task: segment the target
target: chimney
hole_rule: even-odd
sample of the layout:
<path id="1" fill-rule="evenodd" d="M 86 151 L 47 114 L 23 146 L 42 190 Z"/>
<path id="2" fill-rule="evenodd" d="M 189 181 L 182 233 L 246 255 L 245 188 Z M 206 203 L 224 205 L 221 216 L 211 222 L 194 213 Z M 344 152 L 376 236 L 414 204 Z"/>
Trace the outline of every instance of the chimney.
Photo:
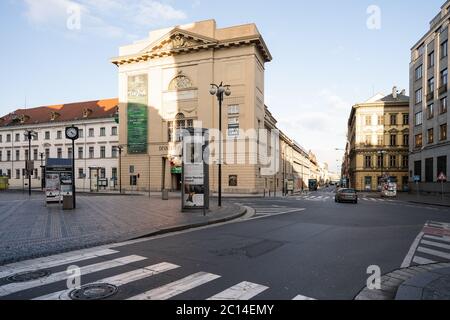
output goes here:
<path id="1" fill-rule="evenodd" d="M 398 87 L 394 86 L 392 92 L 393 98 L 396 99 L 398 98 L 398 93 L 397 88 Z"/>

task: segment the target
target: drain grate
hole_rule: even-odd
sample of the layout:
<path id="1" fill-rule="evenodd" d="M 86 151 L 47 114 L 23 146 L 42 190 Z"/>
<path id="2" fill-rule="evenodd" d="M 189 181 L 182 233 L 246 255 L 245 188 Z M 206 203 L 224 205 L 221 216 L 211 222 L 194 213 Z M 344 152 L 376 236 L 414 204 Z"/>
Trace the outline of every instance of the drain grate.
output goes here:
<path id="1" fill-rule="evenodd" d="M 73 300 L 100 300 L 108 298 L 114 295 L 118 292 L 118 288 L 116 286 L 109 284 L 92 284 L 83 286 L 79 289 L 73 290 L 68 296 Z"/>
<path id="2" fill-rule="evenodd" d="M 27 282 L 40 279 L 46 277 L 47 277 L 51 274 L 49 271 L 45 270 L 36 270 L 38 271 L 24 272 L 15 274 L 7 278 L 8 281 L 11 282 L 19 283 L 23 282 Z"/>

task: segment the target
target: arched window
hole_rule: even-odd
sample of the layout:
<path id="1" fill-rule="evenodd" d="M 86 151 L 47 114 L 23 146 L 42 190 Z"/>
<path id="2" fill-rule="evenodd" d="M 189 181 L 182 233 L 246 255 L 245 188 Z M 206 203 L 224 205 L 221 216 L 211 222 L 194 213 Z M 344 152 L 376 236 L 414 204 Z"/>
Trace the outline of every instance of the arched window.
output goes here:
<path id="1" fill-rule="evenodd" d="M 169 87 L 169 91 L 174 91 L 179 90 L 192 88 L 193 87 L 192 82 L 188 77 L 181 72 L 179 72 L 179 74 L 170 82 Z"/>

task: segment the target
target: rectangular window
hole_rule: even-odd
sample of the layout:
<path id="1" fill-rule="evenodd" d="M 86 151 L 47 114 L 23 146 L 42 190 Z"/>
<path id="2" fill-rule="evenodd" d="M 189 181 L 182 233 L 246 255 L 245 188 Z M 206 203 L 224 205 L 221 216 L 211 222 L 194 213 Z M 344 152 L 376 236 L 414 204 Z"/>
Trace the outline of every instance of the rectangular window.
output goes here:
<path id="1" fill-rule="evenodd" d="M 433 93 L 435 89 L 435 83 L 434 76 L 432 79 L 431 77 L 428 81 L 428 93 Z"/>
<path id="2" fill-rule="evenodd" d="M 448 56 L 448 41 L 444 41 L 441 45 L 441 58 L 444 58 Z"/>
<path id="3" fill-rule="evenodd" d="M 57 148 L 57 158 L 61 159 L 62 157 L 62 149 L 61 148 Z"/>
<path id="4" fill-rule="evenodd" d="M 418 104 L 422 102 L 423 96 L 422 89 L 423 88 L 419 89 L 415 92 L 415 103 Z"/>
<path id="5" fill-rule="evenodd" d="M 372 164 L 372 157 L 370 156 L 365 156 L 365 168 L 371 168 Z"/>
<path id="6" fill-rule="evenodd" d="M 446 141 L 447 139 L 447 124 L 444 124 L 440 126 L 440 133 L 439 137 L 440 141 Z"/>
<path id="7" fill-rule="evenodd" d="M 33 158 L 34 160 L 38 160 L 38 151 L 39 150 L 35 149 L 33 151 Z"/>
<path id="8" fill-rule="evenodd" d="M 425 182 L 427 182 L 429 183 L 434 181 L 434 167 L 433 169 L 434 164 L 434 160 L 433 158 L 429 158 L 425 160 Z"/>
<path id="9" fill-rule="evenodd" d="M 45 149 L 45 155 L 46 159 L 49 159 L 50 157 L 50 149 Z"/>
<path id="10" fill-rule="evenodd" d="M 106 177 L 106 170 L 105 168 L 101 168 L 100 171 L 100 177 L 101 179 L 105 179 Z"/>
<path id="11" fill-rule="evenodd" d="M 239 105 L 229 105 L 228 108 L 228 115 L 238 115 L 240 111 L 239 109 Z"/>
<path id="12" fill-rule="evenodd" d="M 377 158 L 377 166 L 378 168 L 382 168 L 383 166 L 383 162 L 384 158 L 383 155 L 378 155 Z"/>
<path id="13" fill-rule="evenodd" d="M 237 187 L 238 185 L 238 176 L 236 175 L 230 175 L 229 178 L 229 187 Z"/>
<path id="14" fill-rule="evenodd" d="M 68 159 L 72 159 L 73 155 L 73 152 L 72 148 L 68 148 Z"/>
<path id="15" fill-rule="evenodd" d="M 397 125 L 397 114 L 391 114 L 390 117 L 390 123 L 392 126 Z"/>
<path id="16" fill-rule="evenodd" d="M 94 130 L 95 129 L 91 128 L 89 130 L 89 137 L 94 137 Z"/>
<path id="17" fill-rule="evenodd" d="M 434 67 L 435 63 L 435 55 L 434 51 L 432 52 L 428 55 L 428 68 L 430 68 Z"/>
<path id="18" fill-rule="evenodd" d="M 402 158 L 402 167 L 404 168 L 408 168 L 409 166 L 409 156 L 405 155 Z"/>
<path id="19" fill-rule="evenodd" d="M 414 175 L 420 177 L 421 180 L 422 178 L 422 162 L 420 161 L 415 161 L 414 164 Z"/>
<path id="20" fill-rule="evenodd" d="M 130 174 L 134 174 L 135 170 L 135 166 L 131 165 L 129 168 L 129 172 Z"/>
<path id="21" fill-rule="evenodd" d="M 448 69 L 445 69 L 441 71 L 440 76 L 440 85 L 442 86 L 446 86 L 448 83 Z"/>
<path id="22" fill-rule="evenodd" d="M 377 140 L 378 146 L 383 146 L 384 144 L 384 136 L 382 135 L 378 135 Z"/>
<path id="23" fill-rule="evenodd" d="M 106 148 L 105 146 L 101 146 L 100 151 L 100 158 L 104 159 L 105 157 L 106 159 Z"/>
<path id="24" fill-rule="evenodd" d="M 391 135 L 390 138 L 390 146 L 392 147 L 397 146 L 397 135 Z"/>
<path id="25" fill-rule="evenodd" d="M 12 176 L 11 175 L 11 169 L 7 169 L 7 176 L 10 180 Z"/>
<path id="26" fill-rule="evenodd" d="M 112 158 L 117 158 L 118 156 L 118 150 L 117 146 L 112 146 L 111 153 Z"/>
<path id="27" fill-rule="evenodd" d="M 397 157 L 395 155 L 391 155 L 389 158 L 389 162 L 390 168 L 396 168 L 397 166 Z"/>
<path id="28" fill-rule="evenodd" d="M 92 159 L 94 158 L 94 147 L 89 147 L 89 158 Z"/>
<path id="29" fill-rule="evenodd" d="M 434 104 L 431 104 L 427 106 L 427 119 L 432 119 L 434 116 Z"/>
<path id="30" fill-rule="evenodd" d="M 409 147 L 409 134 L 404 134 L 403 137 L 403 146 L 407 147 L 408 145 Z"/>
<path id="31" fill-rule="evenodd" d="M 20 161 L 20 151 L 18 150 L 16 150 L 16 161 Z M 27 150 L 26 151 L 27 153 Z"/>
<path id="32" fill-rule="evenodd" d="M 38 141 L 39 139 L 39 133 L 37 132 L 35 132 L 32 138 L 33 141 Z"/>
<path id="33" fill-rule="evenodd" d="M 421 44 L 417 49 L 417 53 L 419 57 L 423 55 L 425 52 L 425 44 Z"/>
<path id="34" fill-rule="evenodd" d="M 84 136 L 84 130 L 83 129 L 79 129 L 79 138 L 83 138 Z"/>
<path id="35" fill-rule="evenodd" d="M 11 134 L 7 134 L 6 138 L 6 142 L 11 142 Z"/>
<path id="36" fill-rule="evenodd" d="M 20 134 L 15 134 L 15 142 L 20 142 Z"/>
<path id="37" fill-rule="evenodd" d="M 447 176 L 447 156 L 442 156 L 437 158 L 437 175 L 439 175 L 442 173 Z"/>
<path id="38" fill-rule="evenodd" d="M 427 143 L 430 144 L 434 143 L 434 129 L 432 128 L 427 130 Z"/>
<path id="39" fill-rule="evenodd" d="M 422 147 L 423 141 L 422 134 L 419 134 L 415 136 L 415 147 L 418 148 Z"/>
<path id="40" fill-rule="evenodd" d="M 100 127 L 100 137 L 105 137 L 106 135 L 106 128 L 102 127 L 101 129 Z"/>
<path id="41" fill-rule="evenodd" d="M 84 170 L 83 168 L 79 168 L 78 171 L 78 179 L 84 179 Z"/>
<path id="42" fill-rule="evenodd" d="M 372 117 L 370 116 L 366 116 L 365 119 L 365 125 L 367 126 L 371 126 L 372 124 Z"/>
<path id="43" fill-rule="evenodd" d="M 20 178 L 20 169 L 16 169 L 16 179 L 19 180 Z"/>
<path id="44" fill-rule="evenodd" d="M 11 161 L 11 151 L 8 150 L 7 153 L 7 161 Z"/>
<path id="45" fill-rule="evenodd" d="M 62 131 L 57 131 L 57 139 L 60 140 L 62 139 Z"/>
<path id="46" fill-rule="evenodd" d="M 117 180 L 118 175 L 118 171 L 116 167 L 115 169 L 113 166 L 112 170 L 112 174 L 111 177 L 115 180 Z"/>
<path id="47" fill-rule="evenodd" d="M 84 151 L 83 147 L 78 147 L 78 159 L 83 159 L 84 157 Z"/>
<path id="48" fill-rule="evenodd" d="M 2 156 L 3 154 L 2 155 L 2 150 L 0 150 L 0 162 L 4 161 L 3 160 Z"/>
<path id="49" fill-rule="evenodd" d="M 45 133 L 45 140 L 50 140 L 50 133 L 51 132 L 47 131 Z"/>
<path id="50" fill-rule="evenodd" d="M 408 126 L 409 124 L 409 114 L 403 114 L 403 124 L 404 126 Z"/>
<path id="51" fill-rule="evenodd" d="M 423 112 L 421 111 L 415 114 L 415 126 L 419 126 L 422 125 L 423 121 Z"/>
<path id="52" fill-rule="evenodd" d="M 365 145 L 370 146 L 372 143 L 372 137 L 370 135 L 366 135 L 365 138 Z"/>
<path id="53" fill-rule="evenodd" d="M 3 141 L 3 135 L 0 135 L 0 143 L 4 142 Z"/>
<path id="54" fill-rule="evenodd" d="M 239 117 L 230 117 L 228 120 L 228 136 L 231 137 L 239 136 Z"/>
<path id="55" fill-rule="evenodd" d="M 416 81 L 421 79 L 423 76 L 423 65 L 418 66 L 415 70 L 415 79 Z"/>
<path id="56" fill-rule="evenodd" d="M 377 121 L 378 119 L 378 125 L 384 125 L 384 116 L 383 115 L 379 115 Z"/>
<path id="57" fill-rule="evenodd" d="M 28 149 L 25 149 L 24 151 L 25 155 L 24 160 L 29 160 L 29 156 Z M 17 156 L 17 151 L 16 154 Z"/>
<path id="58" fill-rule="evenodd" d="M 112 136 L 116 136 L 118 135 L 118 131 L 116 126 L 115 126 L 111 128 L 111 134 Z"/>
<path id="59" fill-rule="evenodd" d="M 447 112 L 448 100 L 446 96 L 444 99 L 443 97 L 440 101 L 439 113 L 442 114 L 448 113 Z"/>

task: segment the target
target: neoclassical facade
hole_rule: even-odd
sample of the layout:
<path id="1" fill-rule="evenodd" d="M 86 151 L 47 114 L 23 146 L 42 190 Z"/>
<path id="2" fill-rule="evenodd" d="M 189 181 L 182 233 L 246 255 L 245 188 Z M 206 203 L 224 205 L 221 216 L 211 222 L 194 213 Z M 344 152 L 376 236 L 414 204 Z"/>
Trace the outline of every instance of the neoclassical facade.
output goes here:
<path id="1" fill-rule="evenodd" d="M 384 176 L 389 177 L 397 182 L 399 192 L 408 186 L 409 178 L 408 170 L 409 164 L 409 97 L 405 95 L 405 91 L 399 92 L 394 86 L 392 94 L 388 95 L 378 94 L 367 101 L 353 106 L 348 122 L 348 134 L 347 153 L 343 168 L 343 177 L 349 178 L 349 186 L 360 191 L 377 191 L 380 185 L 380 178 Z"/>
<path id="2" fill-rule="evenodd" d="M 147 39 L 120 48 L 120 55 L 111 61 L 118 66 L 120 113 L 120 143 L 123 147 L 121 177 L 125 189 L 152 190 L 157 191 L 164 189 L 179 190 L 181 178 L 180 160 L 179 156 L 180 130 L 188 127 L 219 128 L 218 100 L 208 92 L 212 83 L 230 85 L 232 94 L 223 101 L 222 122 L 224 145 L 223 192 L 243 194 L 261 193 L 267 190 L 281 190 L 286 172 L 280 162 L 278 172 L 269 176 L 263 176 L 261 165 L 243 161 L 230 161 L 227 155 L 228 144 L 247 138 L 242 136 L 251 130 L 257 131 L 264 129 L 270 131 L 276 129 L 276 122 L 264 104 L 264 80 L 265 64 L 273 59 L 255 24 L 250 24 L 226 28 L 217 28 L 214 19 L 152 32 Z M 260 149 L 247 148 L 235 151 L 235 159 L 261 158 Z M 210 188 L 215 192 L 218 186 L 216 165 L 210 165 Z"/>

